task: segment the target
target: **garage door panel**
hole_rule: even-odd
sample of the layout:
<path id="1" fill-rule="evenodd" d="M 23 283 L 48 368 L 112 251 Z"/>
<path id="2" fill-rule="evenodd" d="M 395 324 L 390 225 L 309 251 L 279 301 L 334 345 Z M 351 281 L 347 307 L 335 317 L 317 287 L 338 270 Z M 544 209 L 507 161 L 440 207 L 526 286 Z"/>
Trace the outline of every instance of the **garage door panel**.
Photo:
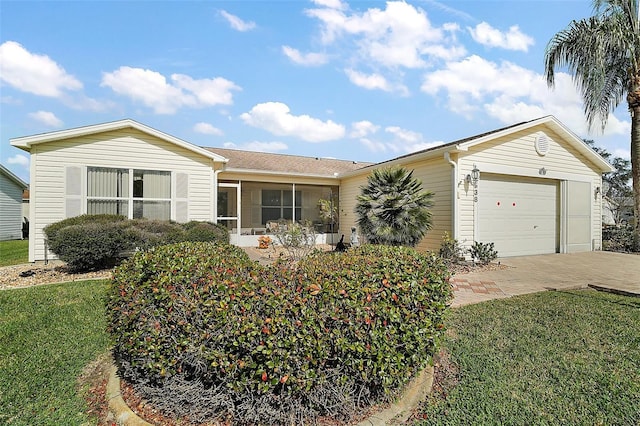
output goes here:
<path id="1" fill-rule="evenodd" d="M 554 181 L 516 177 L 483 175 L 480 182 L 478 201 L 478 214 L 479 242 L 493 242 L 500 256 L 513 256 L 533 254 L 556 253 L 558 246 L 559 209 L 558 204 L 558 184 Z"/>
<path id="2" fill-rule="evenodd" d="M 591 211 L 590 203 L 591 185 L 587 182 L 582 182 L 568 181 L 567 187 L 567 252 L 578 252 L 591 250 Z"/>

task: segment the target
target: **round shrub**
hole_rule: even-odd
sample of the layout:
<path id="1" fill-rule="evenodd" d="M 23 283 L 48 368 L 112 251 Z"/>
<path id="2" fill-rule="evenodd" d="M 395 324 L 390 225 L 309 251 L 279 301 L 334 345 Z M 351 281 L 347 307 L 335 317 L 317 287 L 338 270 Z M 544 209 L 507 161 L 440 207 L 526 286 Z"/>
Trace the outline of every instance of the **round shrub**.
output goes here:
<path id="1" fill-rule="evenodd" d="M 103 214 L 95 215 L 89 215 L 87 214 L 65 219 L 46 226 L 43 231 L 48 241 L 49 247 L 56 238 L 58 231 L 66 227 L 77 225 L 101 223 L 110 223 L 126 221 L 125 217 L 118 215 Z"/>
<path id="2" fill-rule="evenodd" d="M 184 224 L 168 221 L 141 219 L 128 220 L 121 215 L 85 215 L 69 218 L 49 225 L 43 229 L 47 239 L 48 248 L 62 260 L 66 262 L 71 270 L 78 272 L 112 267 L 122 259 L 127 257 L 134 251 L 147 250 L 156 246 L 188 241 L 200 241 L 229 242 L 229 235 L 226 228 L 217 224 L 193 221 Z M 105 238 L 99 238 L 101 233 Z"/>
<path id="3" fill-rule="evenodd" d="M 186 232 L 186 236 L 185 241 L 190 241 L 194 242 L 198 241 L 207 242 L 215 242 L 228 243 L 230 239 L 229 232 L 227 228 L 220 224 L 216 224 L 209 222 L 204 222 L 192 221 L 183 225 Z"/>
<path id="4" fill-rule="evenodd" d="M 196 421 L 233 419 L 234 424 L 303 424 L 323 415 L 346 421 L 367 405 L 389 401 L 416 372 L 426 366 L 434 352 L 435 343 L 443 331 L 443 317 L 451 298 L 447 269 L 436 256 L 401 247 L 364 246 L 345 253 L 315 254 L 299 262 L 294 269 L 283 266 L 263 267 L 249 259 L 243 250 L 226 244 L 180 243 L 137 253 L 114 271 L 107 302 L 108 324 L 114 343 L 114 357 L 122 375 L 152 404 L 166 413 Z"/>
<path id="5" fill-rule="evenodd" d="M 112 268 L 121 260 L 125 251 L 132 249 L 131 240 L 128 236 L 126 229 L 126 222 L 122 221 L 111 222 L 81 223 L 64 227 L 56 231 L 53 238 L 48 238 L 48 246 L 62 260 L 66 262 L 69 269 L 74 272 Z"/>
<path id="6" fill-rule="evenodd" d="M 130 227 L 129 232 L 134 247 L 140 250 L 145 250 L 157 246 L 186 241 L 186 233 L 182 225 L 175 222 L 143 219 L 133 219 L 128 222 Z"/>

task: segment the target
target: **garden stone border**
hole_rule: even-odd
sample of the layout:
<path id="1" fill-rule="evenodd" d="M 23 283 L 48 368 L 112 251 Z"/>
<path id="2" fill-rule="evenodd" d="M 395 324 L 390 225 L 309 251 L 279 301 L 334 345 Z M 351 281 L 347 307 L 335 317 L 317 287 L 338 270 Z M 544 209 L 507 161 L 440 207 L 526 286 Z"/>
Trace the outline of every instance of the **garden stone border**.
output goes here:
<path id="1" fill-rule="evenodd" d="M 402 423 L 409 419 L 412 413 L 431 391 L 434 378 L 434 367 L 430 365 L 421 371 L 419 375 L 411 381 L 400 399 L 389 407 L 356 424 L 356 426 L 382 426 Z M 117 374 L 117 369 L 113 364 L 110 370 L 106 393 L 110 414 L 117 425 L 122 426 L 154 426 L 136 415 L 127 405 L 121 396 L 120 385 L 120 380 Z"/>

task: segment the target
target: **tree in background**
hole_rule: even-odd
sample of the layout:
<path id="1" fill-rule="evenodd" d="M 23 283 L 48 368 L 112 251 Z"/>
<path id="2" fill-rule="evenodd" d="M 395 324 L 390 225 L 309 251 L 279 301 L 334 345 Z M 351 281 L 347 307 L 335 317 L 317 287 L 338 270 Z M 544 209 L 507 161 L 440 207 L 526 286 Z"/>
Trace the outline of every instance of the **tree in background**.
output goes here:
<path id="1" fill-rule="evenodd" d="M 634 242 L 636 249 L 640 249 L 640 39 L 639 4 L 638 0 L 593 0 L 594 16 L 585 19 L 572 21 L 567 28 L 557 33 L 548 43 L 545 54 L 545 75 L 549 86 L 553 87 L 555 79 L 555 68 L 566 66 L 573 75 L 574 81 L 581 93 L 584 103 L 584 111 L 590 127 L 598 118 L 604 130 L 610 113 L 621 103 L 625 96 L 631 116 L 631 159 L 634 202 Z"/>
<path id="2" fill-rule="evenodd" d="M 614 157 L 606 149 L 596 146 L 594 140 L 584 140 L 585 145 L 586 144 L 610 163 L 617 170 L 603 174 L 603 180 L 602 197 L 608 202 L 602 207 L 609 211 L 615 224 L 621 224 L 625 219 L 627 210 L 632 209 L 633 199 L 633 192 L 630 183 L 632 179 L 631 162 L 618 156 Z"/>
<path id="3" fill-rule="evenodd" d="M 367 185 L 361 187 L 361 195 L 358 196 L 355 211 L 358 217 L 357 222 L 362 233 L 370 243 L 397 246 L 403 245 L 412 247 L 422 240 L 427 231 L 432 228 L 430 209 L 433 205 L 432 199 L 433 193 L 422 190 L 422 182 L 413 177 L 413 172 L 399 167 L 376 169 L 369 177 Z"/>

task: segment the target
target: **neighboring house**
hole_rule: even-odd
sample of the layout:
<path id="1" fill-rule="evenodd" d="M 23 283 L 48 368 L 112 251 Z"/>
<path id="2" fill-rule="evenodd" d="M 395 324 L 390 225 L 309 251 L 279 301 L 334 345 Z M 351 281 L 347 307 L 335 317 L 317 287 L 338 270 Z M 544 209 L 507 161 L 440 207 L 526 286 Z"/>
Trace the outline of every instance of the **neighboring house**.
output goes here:
<path id="1" fill-rule="evenodd" d="M 332 236 L 319 218 L 318 201 L 325 198 L 337 204 L 339 215 L 337 234 L 349 235 L 356 224 L 354 208 L 360 188 L 373 168 L 399 165 L 414 170 L 414 176 L 422 179 L 424 189 L 434 192 L 433 228 L 419 245 L 421 249 L 438 249 L 445 231 L 468 247 L 473 241 L 494 242 L 501 256 L 594 250 L 601 248 L 601 174 L 613 168 L 552 116 L 527 122 L 404 156 L 379 164 L 213 148 L 201 148 L 134 121 L 126 120 L 12 139 L 11 144 L 31 153 L 31 184 L 30 261 L 44 260 L 46 248 L 42 229 L 51 222 L 86 213 L 113 213 L 127 216 L 186 221 L 194 220 L 219 222 L 227 226 L 233 243 L 242 246 L 256 246 L 258 236 L 269 232 L 269 225 L 278 219 L 309 220 L 315 223 L 320 242 L 328 242 Z"/>
<path id="2" fill-rule="evenodd" d="M 633 198 L 632 195 L 628 197 L 616 199 L 612 199 L 606 196 L 603 196 L 603 214 L 602 221 L 604 225 L 619 225 L 629 223 L 631 223 L 634 215 L 633 208 Z"/>
<path id="3" fill-rule="evenodd" d="M 22 239 L 22 224 L 23 220 L 22 209 L 22 197 L 23 191 L 28 185 L 4 166 L 0 164 L 0 241 Z"/>

